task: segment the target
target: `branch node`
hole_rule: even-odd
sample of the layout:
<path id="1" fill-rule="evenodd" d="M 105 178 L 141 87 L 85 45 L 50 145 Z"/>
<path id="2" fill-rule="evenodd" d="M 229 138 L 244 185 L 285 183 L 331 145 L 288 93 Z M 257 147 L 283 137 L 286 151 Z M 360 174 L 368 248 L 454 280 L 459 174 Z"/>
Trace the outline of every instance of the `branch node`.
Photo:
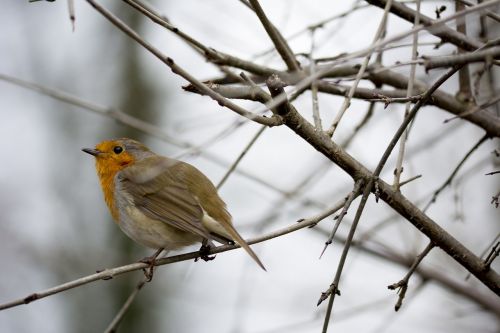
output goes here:
<path id="1" fill-rule="evenodd" d="M 378 203 L 380 196 L 380 192 L 378 180 L 378 178 L 377 176 L 374 180 L 374 191 L 376 203 Z"/>
<path id="2" fill-rule="evenodd" d="M 36 293 L 34 293 L 30 295 L 23 299 L 24 304 L 29 304 L 29 303 L 38 299 L 39 299 L 39 295 Z"/>
<path id="3" fill-rule="evenodd" d="M 317 307 L 318 306 L 324 301 L 332 294 L 337 294 L 335 295 L 341 296 L 340 290 L 337 288 L 336 284 L 332 283 L 330 286 L 326 291 L 321 293 L 320 297 L 317 303 Z"/>
<path id="4" fill-rule="evenodd" d="M 284 89 L 287 85 L 277 74 L 273 74 L 266 80 L 266 84 L 269 90 L 272 97 L 275 98 L 279 96 L 284 96 L 286 99 L 282 103 L 278 104 L 273 112 L 277 113 L 278 115 L 283 116 L 287 115 L 290 111 L 290 105 L 288 100 L 286 97 L 286 93 Z"/>
<path id="5" fill-rule="evenodd" d="M 484 260 L 485 270 L 489 270 L 491 265 L 495 258 L 499 256 L 500 252 L 500 242 L 497 242 L 488 255 Z"/>

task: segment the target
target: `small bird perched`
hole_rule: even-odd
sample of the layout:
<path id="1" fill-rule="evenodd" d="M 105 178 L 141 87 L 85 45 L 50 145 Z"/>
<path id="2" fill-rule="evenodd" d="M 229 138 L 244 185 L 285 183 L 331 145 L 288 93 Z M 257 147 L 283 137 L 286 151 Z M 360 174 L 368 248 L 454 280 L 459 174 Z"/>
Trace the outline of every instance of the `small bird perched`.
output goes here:
<path id="1" fill-rule="evenodd" d="M 162 250 L 175 250 L 199 242 L 203 244 L 201 249 L 206 251 L 213 241 L 227 244 L 233 241 L 240 245 L 257 263 L 261 268 L 266 270 L 262 263 L 254 252 L 234 228 L 225 204 L 219 196 L 215 187 L 205 175 L 190 164 L 155 154 L 138 141 L 126 138 L 100 142 L 94 149 L 84 147 L 83 151 L 94 156 L 96 160 L 96 169 L 104 194 L 104 198 L 114 220 L 126 235 L 141 245 L 158 250 L 156 254 L 146 259 L 152 263 Z M 210 258 L 204 255 L 205 260 Z"/>

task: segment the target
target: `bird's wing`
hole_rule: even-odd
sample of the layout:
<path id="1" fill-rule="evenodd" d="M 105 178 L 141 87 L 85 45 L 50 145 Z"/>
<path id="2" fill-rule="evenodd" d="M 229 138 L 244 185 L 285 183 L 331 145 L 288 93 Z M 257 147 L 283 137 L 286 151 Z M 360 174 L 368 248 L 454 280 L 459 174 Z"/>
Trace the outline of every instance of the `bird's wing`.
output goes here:
<path id="1" fill-rule="evenodd" d="M 195 196 L 190 192 L 186 183 L 186 176 L 183 170 L 183 162 L 158 156 L 153 156 L 137 162 L 133 165 L 122 170 L 118 176 L 118 180 L 122 189 L 126 191 L 132 198 L 136 207 L 144 214 L 153 219 L 159 220 L 179 229 L 209 239 L 214 239 L 202 225 L 203 210 Z"/>
<path id="2" fill-rule="evenodd" d="M 227 211 L 224 203 L 217 194 L 217 190 L 207 177 L 196 168 L 186 163 L 160 156 L 150 156 L 133 165 L 122 170 L 118 175 L 118 180 L 122 189 L 132 196 L 136 207 L 148 217 L 162 221 L 177 228 L 200 236 L 207 239 L 212 239 L 222 243 L 227 243 L 227 237 L 236 242 L 265 270 L 265 268 L 255 253 L 235 229 L 231 222 L 231 216 Z M 207 230 L 203 224 L 204 211 L 222 227 L 225 233 L 221 234 L 214 230 Z M 203 198 L 202 203 L 198 198 Z"/>

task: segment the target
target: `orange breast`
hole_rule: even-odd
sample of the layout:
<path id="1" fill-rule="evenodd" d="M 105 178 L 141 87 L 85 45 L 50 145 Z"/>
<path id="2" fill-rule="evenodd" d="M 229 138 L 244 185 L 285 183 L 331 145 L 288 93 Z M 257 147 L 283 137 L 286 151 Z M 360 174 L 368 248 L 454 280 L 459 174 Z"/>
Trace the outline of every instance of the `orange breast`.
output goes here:
<path id="1" fill-rule="evenodd" d="M 100 181 L 104 196 L 105 201 L 115 222 L 119 223 L 119 212 L 116 206 L 115 197 L 115 185 L 114 180 L 116 173 L 121 169 L 118 167 L 114 168 L 113 165 L 101 163 L 99 161 L 95 164 Z"/>

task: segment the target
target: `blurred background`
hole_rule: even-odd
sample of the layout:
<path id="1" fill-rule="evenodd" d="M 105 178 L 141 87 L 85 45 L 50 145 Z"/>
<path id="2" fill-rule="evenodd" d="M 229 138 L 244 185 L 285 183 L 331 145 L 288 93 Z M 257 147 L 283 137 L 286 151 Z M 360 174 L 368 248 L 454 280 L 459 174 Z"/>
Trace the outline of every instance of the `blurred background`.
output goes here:
<path id="1" fill-rule="evenodd" d="M 110 24 L 84 1 L 75 1 L 76 27 L 72 32 L 66 1 L 36 2 L 6 0 L 0 12 L 0 73 L 76 96 L 84 101 L 124 113 L 155 125 L 184 147 L 123 125 L 110 117 L 69 104 L 0 79 L 0 265 L 0 304 L 111 267 L 128 264 L 152 253 L 129 240 L 112 221 L 103 200 L 92 158 L 79 150 L 109 138 L 130 137 L 148 144 L 156 153 L 177 157 L 194 165 L 216 184 L 259 128 L 209 99 L 180 89 L 188 83 L 171 72 L 166 66 Z M 145 286 L 120 324 L 119 332 L 320 332 L 327 304 L 316 306 L 319 295 L 331 284 L 343 245 L 336 241 L 318 258 L 334 222 L 331 216 L 314 228 L 302 230 L 253 246 L 269 270 L 263 273 L 242 250 L 226 252 L 209 262 L 181 262 L 157 268 L 153 281 Z M 499 299 L 473 278 L 466 280 L 467 272 L 436 248 L 421 265 L 457 282 L 494 306 L 489 308 L 433 280 L 414 275 L 401 311 L 393 312 L 397 294 L 386 287 L 400 280 L 408 271 L 404 266 L 354 247 L 348 257 L 340 288 L 342 296 L 336 299 L 330 330 L 344 332 L 499 332 Z M 285 127 L 267 129 L 239 165 L 240 173 L 233 173 L 220 191 L 233 216 L 236 227 L 246 237 L 264 234 L 318 213 L 347 195 L 352 186 L 351 178 Z M 106 281 L 99 281 L 25 305 L 0 312 L 0 332 L 99 332 L 105 329 L 143 274 L 135 272 Z M 483 175 L 499 168 L 499 158 L 492 153 L 498 146 L 498 139 L 485 142 L 468 160 L 451 186 L 446 189 L 427 213 L 478 256 L 482 253 L 498 234 L 500 213 L 490 202 L 499 187 L 498 177 Z M 275 54 L 259 55 L 273 46 L 254 13 L 235 0 L 150 2 L 176 26 L 215 49 L 283 70 L 282 60 Z M 403 179 L 420 174 L 424 177 L 405 186 L 402 192 L 422 208 L 470 148 L 484 135 L 481 129 L 461 120 L 443 124 L 450 114 L 428 106 L 418 116 L 409 139 Z M 416 229 L 385 205 L 370 198 L 355 239 L 365 239 L 368 248 L 411 259 L 428 244 Z M 100 2 L 200 81 L 220 76 L 219 70 L 168 31 L 163 30 L 121 2 L 105 0 Z M 317 58 L 355 51 L 370 44 L 381 17 L 382 9 L 364 6 L 348 16 L 324 25 L 315 35 Z M 355 1 L 292 1 L 261 1 L 268 16 L 286 37 L 322 20 L 352 9 Z M 371 120 L 346 148 L 348 152 L 365 165 L 373 169 L 403 117 L 404 105 L 391 104 L 386 110 L 382 104 L 375 106 Z M 334 139 L 340 142 L 347 139 L 366 112 L 368 102 L 354 100 Z M 325 124 L 330 124 L 344 99 L 336 96 L 319 95 L 320 110 Z M 307 31 L 289 42 L 295 53 L 309 53 L 312 37 Z M 411 48 L 400 48 L 384 53 L 384 64 L 411 58 Z M 307 92 L 293 104 L 311 120 L 311 97 Z M 433 18 L 435 8 L 446 4 L 451 15 L 453 2 L 423 1 L 422 11 Z M 389 35 L 411 28 L 411 24 L 390 16 L 388 23 Z M 447 44 L 436 50 L 430 45 L 421 47 L 426 54 L 450 54 L 455 48 Z M 442 71 L 425 72 L 418 68 L 417 79 L 431 83 Z M 478 15 L 469 16 L 469 36 L 479 35 Z M 338 233 L 345 238 L 355 211 L 352 207 Z M 381 177 L 391 180 L 396 159 L 393 155 Z M 437 43 L 437 38 L 422 32 L 419 42 Z M 449 92 L 457 91 L 456 77 L 442 87 Z M 252 103 L 238 102 L 246 107 L 255 108 Z M 407 74 L 408 66 L 396 69 Z"/>

